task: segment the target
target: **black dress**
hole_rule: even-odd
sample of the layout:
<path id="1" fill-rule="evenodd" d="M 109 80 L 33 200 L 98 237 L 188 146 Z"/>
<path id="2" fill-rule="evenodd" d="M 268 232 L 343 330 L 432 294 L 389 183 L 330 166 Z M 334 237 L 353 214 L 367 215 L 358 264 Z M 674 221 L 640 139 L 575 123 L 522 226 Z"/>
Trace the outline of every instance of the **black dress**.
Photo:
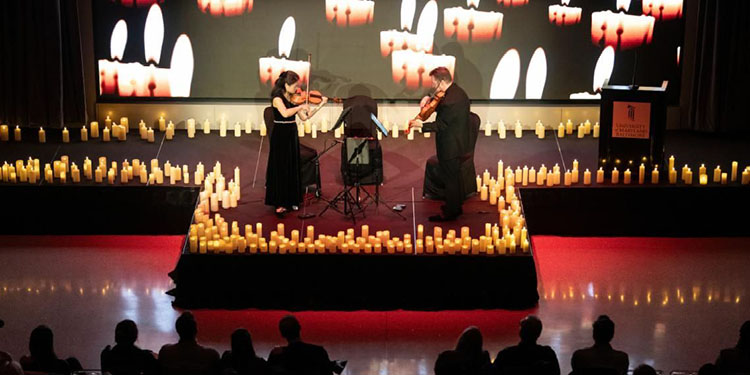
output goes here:
<path id="1" fill-rule="evenodd" d="M 299 206 L 302 199 L 302 191 L 300 169 L 300 149 L 296 121 L 294 116 L 284 118 L 277 108 L 273 107 L 274 121 L 273 128 L 270 138 L 270 146 L 266 176 L 266 187 L 265 204 L 276 207 L 284 207 L 289 209 L 293 206 Z M 282 95 L 279 95 L 287 108 L 296 107 Z"/>

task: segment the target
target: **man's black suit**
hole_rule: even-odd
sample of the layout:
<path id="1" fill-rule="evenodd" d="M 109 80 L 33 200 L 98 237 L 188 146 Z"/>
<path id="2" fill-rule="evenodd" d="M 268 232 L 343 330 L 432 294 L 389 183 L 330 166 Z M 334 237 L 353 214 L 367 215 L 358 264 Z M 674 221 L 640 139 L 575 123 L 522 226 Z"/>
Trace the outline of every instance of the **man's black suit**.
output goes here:
<path id="1" fill-rule="evenodd" d="M 463 190 L 461 184 L 460 171 L 461 157 L 470 150 L 469 126 L 470 102 L 468 97 L 464 90 L 454 82 L 448 88 L 443 99 L 436 109 L 436 121 L 423 124 L 423 131 L 436 133 L 435 139 L 437 156 L 441 171 L 443 181 L 445 185 L 445 204 L 442 208 L 444 217 L 453 217 L 462 213 L 461 207 L 463 200 Z"/>

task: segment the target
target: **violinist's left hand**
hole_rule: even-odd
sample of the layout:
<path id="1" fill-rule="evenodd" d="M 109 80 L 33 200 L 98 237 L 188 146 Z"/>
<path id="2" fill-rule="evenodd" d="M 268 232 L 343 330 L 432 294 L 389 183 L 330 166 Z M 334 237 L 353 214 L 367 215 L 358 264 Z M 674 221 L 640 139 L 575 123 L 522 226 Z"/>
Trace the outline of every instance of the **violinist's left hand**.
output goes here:
<path id="1" fill-rule="evenodd" d="M 423 127 L 423 123 L 421 120 L 417 119 L 413 119 L 409 121 L 409 127 L 411 128 L 415 128 L 419 129 Z"/>

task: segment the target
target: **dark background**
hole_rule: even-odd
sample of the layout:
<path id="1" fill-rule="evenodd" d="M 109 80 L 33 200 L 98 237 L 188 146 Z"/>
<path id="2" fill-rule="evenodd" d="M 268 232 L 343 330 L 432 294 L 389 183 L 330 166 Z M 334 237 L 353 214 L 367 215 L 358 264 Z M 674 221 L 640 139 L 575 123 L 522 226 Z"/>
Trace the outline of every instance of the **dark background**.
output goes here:
<path id="1" fill-rule="evenodd" d="M 373 23 L 361 26 L 341 28 L 325 20 L 325 0 L 256 0 L 251 13 L 233 17 L 215 17 L 200 11 L 196 1 L 167 1 L 160 3 L 164 15 L 165 33 L 160 66 L 168 67 L 175 41 L 184 32 L 190 37 L 195 58 L 195 65 L 191 93 L 192 98 L 267 98 L 270 87 L 261 84 L 258 75 L 258 57 L 277 56 L 278 35 L 283 22 L 289 15 L 295 18 L 297 30 L 291 60 L 307 60 L 307 53 L 312 53 L 312 88 L 323 90 L 328 96 L 348 96 L 356 85 L 364 85 L 374 98 L 416 98 L 424 94 L 422 90 L 411 91 L 392 81 L 390 67 L 391 59 L 380 55 L 380 31 L 399 28 L 401 0 L 378 0 L 375 6 Z M 601 10 L 614 10 L 614 0 L 572 1 L 570 5 L 584 8 L 581 22 L 575 26 L 557 27 L 548 21 L 548 6 L 559 2 L 532 0 L 523 7 L 505 8 L 495 1 L 485 0 L 480 3 L 479 11 L 499 11 L 504 14 L 502 38 L 486 43 L 461 43 L 445 37 L 443 27 L 443 9 L 456 6 L 467 7 L 463 0 L 441 0 L 433 53 L 456 56 L 456 80 L 465 88 L 472 99 L 488 99 L 491 78 L 498 62 L 508 49 L 516 47 L 521 57 L 521 77 L 515 99 L 525 99 L 525 76 L 530 58 L 537 47 L 544 48 L 547 58 L 548 73 L 543 99 L 568 99 L 570 93 L 586 91 L 591 92 L 593 71 L 602 49 L 591 42 L 590 32 L 591 12 Z M 656 22 L 652 43 L 636 50 L 617 51 L 612 83 L 630 83 L 636 67 L 636 83 L 643 85 L 659 85 L 662 80 L 669 80 L 673 101 L 678 98 L 680 70 L 676 62 L 676 48 L 682 44 L 684 21 L 678 20 Z M 109 41 L 114 24 L 121 18 L 126 20 L 128 27 L 128 40 L 123 61 L 144 63 L 143 32 L 148 7 L 130 8 L 110 0 L 100 0 L 93 3 L 95 59 L 109 58 Z M 427 0 L 418 0 L 412 28 L 416 30 L 420 13 Z M 629 14 L 641 14 L 641 1 L 632 1 Z M 637 52 L 637 69 L 634 61 Z"/>

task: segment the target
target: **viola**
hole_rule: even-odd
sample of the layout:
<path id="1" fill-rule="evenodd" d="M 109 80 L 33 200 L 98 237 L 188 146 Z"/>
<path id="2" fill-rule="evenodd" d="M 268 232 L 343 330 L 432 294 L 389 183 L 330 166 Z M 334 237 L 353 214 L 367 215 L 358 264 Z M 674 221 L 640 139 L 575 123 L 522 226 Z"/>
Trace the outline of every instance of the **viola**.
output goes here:
<path id="1" fill-rule="evenodd" d="M 298 90 L 297 93 L 293 94 L 291 98 L 291 102 L 296 105 L 299 105 L 307 103 L 312 104 L 321 104 L 323 96 L 320 92 L 316 90 L 306 91 Z M 342 99 L 337 97 L 329 98 L 329 100 L 338 103 L 342 103 Z"/>
<path id="2" fill-rule="evenodd" d="M 438 106 L 442 101 L 446 92 L 440 91 L 434 94 L 426 105 L 420 108 L 420 113 L 414 118 L 422 121 L 426 121 L 436 110 Z M 406 134 L 409 134 L 411 129 L 411 125 L 406 129 Z"/>

